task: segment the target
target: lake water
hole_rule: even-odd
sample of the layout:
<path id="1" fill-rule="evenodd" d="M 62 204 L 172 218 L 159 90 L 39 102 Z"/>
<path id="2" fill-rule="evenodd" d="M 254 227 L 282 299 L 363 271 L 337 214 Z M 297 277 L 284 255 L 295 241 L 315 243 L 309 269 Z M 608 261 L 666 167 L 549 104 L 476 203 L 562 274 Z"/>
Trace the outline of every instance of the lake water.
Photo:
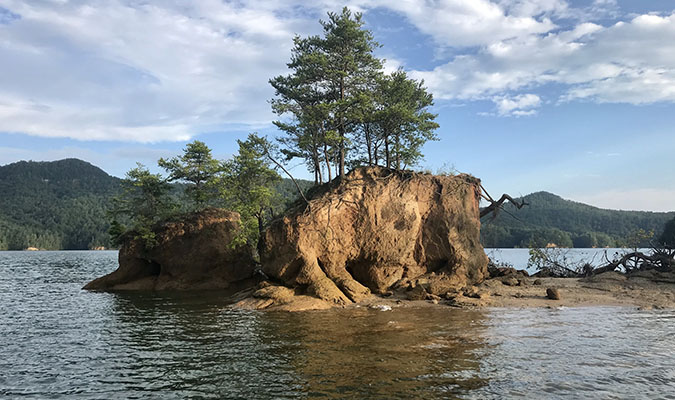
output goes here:
<path id="1" fill-rule="evenodd" d="M 440 307 L 428 309 L 395 308 L 392 312 L 369 309 L 334 310 L 299 313 L 250 312 L 231 309 L 217 293 L 167 294 L 122 294 L 90 293 L 80 289 L 89 280 L 116 268 L 116 252 L 0 252 L 0 398 L 229 398 L 252 399 L 283 398 L 422 398 L 426 399 L 465 398 L 469 399 L 500 398 L 675 399 L 675 314 L 674 310 L 640 311 L 630 308 L 494 309 L 475 311 Z"/>

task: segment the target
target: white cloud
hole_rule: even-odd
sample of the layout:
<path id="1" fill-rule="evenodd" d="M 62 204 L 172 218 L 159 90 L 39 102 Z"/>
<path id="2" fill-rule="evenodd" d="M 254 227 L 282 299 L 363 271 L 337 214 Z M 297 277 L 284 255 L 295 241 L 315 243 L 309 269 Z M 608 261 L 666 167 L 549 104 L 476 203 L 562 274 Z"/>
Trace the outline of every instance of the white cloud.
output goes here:
<path id="1" fill-rule="evenodd" d="M 601 208 L 627 210 L 666 212 L 675 211 L 675 190 L 667 189 L 661 189 L 643 188 L 645 189 L 623 190 L 608 190 L 598 193 L 574 195 L 570 197 L 577 201 L 593 205 Z"/>
<path id="2" fill-rule="evenodd" d="M 329 10 L 338 11 L 344 3 L 334 0 L 310 1 L 306 0 L 227 2 L 212 0 L 193 2 L 131 2 L 126 0 L 50 2 L 27 2 L 19 0 L 1 0 L 0 43 L 0 130 L 50 137 L 151 142 L 166 140 L 185 140 L 201 132 L 225 131 L 234 126 L 265 126 L 273 118 L 267 101 L 274 93 L 266 80 L 285 71 L 294 34 L 316 33 L 320 29 L 315 20 Z M 400 14 L 421 32 L 430 36 L 439 54 L 453 54 L 451 59 L 431 70 L 410 71 L 413 77 L 423 78 L 437 99 L 470 100 L 494 100 L 500 115 L 525 115 L 534 113 L 541 102 L 539 88 L 550 83 L 562 85 L 561 101 L 625 102 L 635 104 L 675 100 L 675 15 L 645 14 L 607 27 L 591 22 L 601 10 L 617 7 L 612 0 L 596 1 L 587 8 L 573 8 L 565 0 L 442 0 L 416 1 L 350 0 L 346 5 L 358 11 L 385 8 Z M 391 70 L 401 65 L 394 53 L 386 66 Z M 562 17 L 577 21 L 574 26 L 557 26 Z M 537 96 L 537 105 L 518 104 L 532 100 Z"/>
<path id="3" fill-rule="evenodd" d="M 486 0 L 435 0 L 422 2 L 418 1 L 409 0 L 405 1 L 371 1 L 370 5 L 387 7 L 404 15 L 422 32 L 431 35 L 439 45 L 456 47 L 463 46 L 479 46 L 516 37 L 550 31 L 555 25 L 546 14 L 558 10 L 565 5 L 563 1 L 553 0 L 532 1 L 528 0 L 516 1 L 502 1 L 498 3 Z"/>
<path id="4" fill-rule="evenodd" d="M 383 72 L 387 74 L 390 74 L 397 71 L 399 69 L 403 67 L 403 63 L 399 60 L 393 57 L 386 57 L 383 66 Z"/>
<path id="5" fill-rule="evenodd" d="M 271 7 L 245 8 L 219 1 L 203 1 L 185 4 L 164 2 L 134 4 L 119 0 L 106 2 L 30 3 L 8 0 L 0 4 L 21 17 L 0 27 L 0 131 L 20 132 L 43 136 L 63 136 L 85 139 L 135 140 L 140 141 L 183 140 L 197 133 L 226 127 L 230 124 L 266 124 L 272 118 L 266 100 L 273 94 L 266 80 L 284 71 L 294 33 L 303 31 L 304 21 L 291 16 L 279 17 Z"/>
<path id="6" fill-rule="evenodd" d="M 500 41 L 484 46 L 477 53 L 460 55 L 430 71 L 414 71 L 413 76 L 424 79 L 438 98 L 468 100 L 482 99 L 512 94 L 525 89 L 529 91 L 535 88 L 552 83 L 563 85 L 564 91 L 560 98 L 564 101 L 584 99 L 600 102 L 617 102 L 641 104 L 675 100 L 675 13 L 667 16 L 651 15 L 640 15 L 627 22 L 620 22 L 607 28 L 593 23 L 581 23 L 570 29 Z"/>
<path id="7" fill-rule="evenodd" d="M 513 97 L 497 97 L 493 99 L 497 107 L 498 116 L 523 116 L 532 115 L 537 112 L 537 108 L 541 106 L 541 101 L 540 97 L 534 94 L 524 94 Z"/>

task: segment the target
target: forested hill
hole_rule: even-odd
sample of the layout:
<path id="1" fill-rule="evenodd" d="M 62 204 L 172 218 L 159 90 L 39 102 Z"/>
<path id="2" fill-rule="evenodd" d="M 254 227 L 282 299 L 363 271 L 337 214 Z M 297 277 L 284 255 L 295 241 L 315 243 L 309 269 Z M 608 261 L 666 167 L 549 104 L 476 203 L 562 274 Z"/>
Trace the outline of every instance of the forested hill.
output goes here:
<path id="1" fill-rule="evenodd" d="M 544 246 L 551 243 L 567 247 L 618 247 L 627 245 L 630 237 L 639 229 L 649 232 L 653 230 L 657 238 L 667 221 L 673 218 L 674 213 L 607 210 L 568 200 L 547 192 L 538 192 L 523 197 L 529 205 L 517 210 L 510 203 L 504 207 L 505 211 L 500 212 L 494 220 L 489 217 L 483 218 L 481 235 L 485 247 L 513 247 Z"/>
<path id="2" fill-rule="evenodd" d="M 99 168 L 78 159 L 66 159 L 52 162 L 22 161 L 0 167 L 0 245 L 0 249 L 23 249 L 29 247 L 45 249 L 86 249 L 109 245 L 108 226 L 106 212 L 110 199 L 119 191 L 121 179 L 110 176 Z"/>

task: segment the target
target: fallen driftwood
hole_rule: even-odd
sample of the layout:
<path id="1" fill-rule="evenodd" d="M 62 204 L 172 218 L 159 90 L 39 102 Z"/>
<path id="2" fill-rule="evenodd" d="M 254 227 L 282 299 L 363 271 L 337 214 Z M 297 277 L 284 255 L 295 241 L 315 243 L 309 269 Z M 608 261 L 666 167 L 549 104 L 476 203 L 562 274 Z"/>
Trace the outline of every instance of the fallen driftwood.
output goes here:
<path id="1" fill-rule="evenodd" d="M 646 270 L 669 271 L 675 270 L 675 249 L 667 249 L 653 248 L 650 253 L 645 253 L 635 250 L 621 255 L 617 258 L 610 260 L 605 252 L 604 257 L 605 263 L 598 267 L 593 267 L 594 260 L 571 261 L 564 250 L 558 249 L 531 249 L 528 266 L 535 267 L 538 271 L 532 276 L 567 277 L 584 277 L 614 271 L 629 273 Z"/>
<path id="2" fill-rule="evenodd" d="M 668 271 L 675 268 L 675 249 L 658 249 L 654 248 L 651 254 L 645 254 L 638 251 L 634 251 L 624 254 L 618 259 L 610 261 L 606 256 L 608 264 L 592 270 L 593 275 L 605 272 L 614 271 L 621 267 L 626 272 L 630 272 L 636 270 L 648 270 L 653 269 L 661 271 Z"/>

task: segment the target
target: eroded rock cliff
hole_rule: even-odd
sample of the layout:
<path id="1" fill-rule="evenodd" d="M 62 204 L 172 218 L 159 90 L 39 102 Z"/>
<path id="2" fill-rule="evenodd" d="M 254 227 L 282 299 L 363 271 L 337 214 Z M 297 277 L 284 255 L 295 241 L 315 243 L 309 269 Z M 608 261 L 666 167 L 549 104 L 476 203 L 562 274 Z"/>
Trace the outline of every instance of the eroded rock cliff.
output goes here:
<path id="1" fill-rule="evenodd" d="M 239 214 L 219 209 L 207 209 L 158 225 L 154 230 L 158 244 L 150 249 L 146 249 L 142 241 L 133 239 L 125 241 L 119 252 L 119 268 L 110 274 L 94 280 L 84 287 L 89 290 L 187 290 L 210 289 L 237 289 L 245 285 L 253 275 L 255 263 L 247 246 L 232 247 L 231 243 L 239 229 Z"/>
<path id="2" fill-rule="evenodd" d="M 261 235 L 260 250 L 263 271 L 279 288 L 267 285 L 253 294 L 255 300 L 244 302 L 243 306 L 263 308 L 289 304 L 294 296 L 314 297 L 334 305 L 344 305 L 366 299 L 371 293 L 388 294 L 391 289 L 411 289 L 420 283 L 429 294 L 440 294 L 478 283 L 486 277 L 488 260 L 479 241 L 480 224 L 479 215 L 480 180 L 467 175 L 444 176 L 407 172 L 399 172 L 377 167 L 355 169 L 340 181 L 321 187 L 309 196 L 309 204 L 300 204 L 272 223 Z"/>

